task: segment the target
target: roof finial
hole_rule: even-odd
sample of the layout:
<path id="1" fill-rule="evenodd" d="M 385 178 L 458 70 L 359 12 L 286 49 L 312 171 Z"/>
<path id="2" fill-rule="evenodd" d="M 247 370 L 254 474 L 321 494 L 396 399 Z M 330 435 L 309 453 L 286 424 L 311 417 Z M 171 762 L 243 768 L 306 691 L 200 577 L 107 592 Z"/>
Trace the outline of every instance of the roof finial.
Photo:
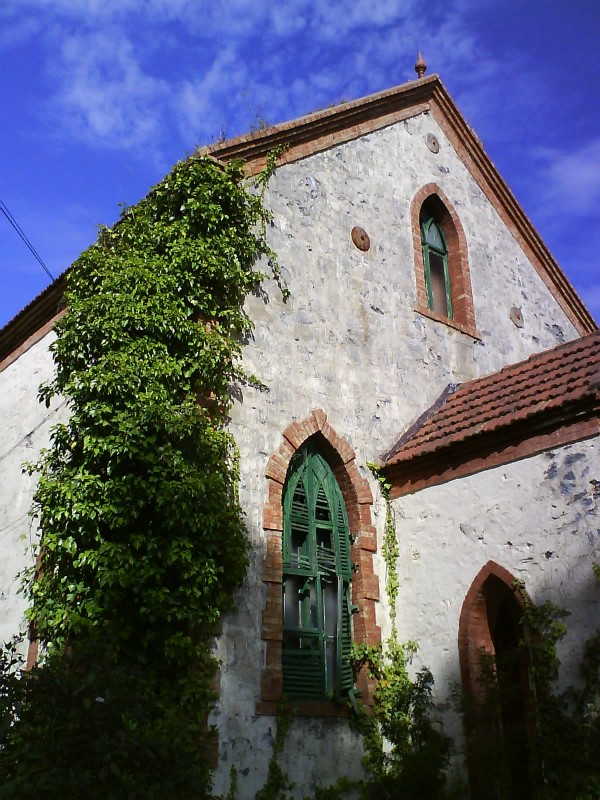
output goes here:
<path id="1" fill-rule="evenodd" d="M 420 51 L 419 50 L 417 61 L 415 64 L 414 68 L 417 74 L 419 79 L 423 77 L 427 68 L 427 64 L 426 64 Z"/>

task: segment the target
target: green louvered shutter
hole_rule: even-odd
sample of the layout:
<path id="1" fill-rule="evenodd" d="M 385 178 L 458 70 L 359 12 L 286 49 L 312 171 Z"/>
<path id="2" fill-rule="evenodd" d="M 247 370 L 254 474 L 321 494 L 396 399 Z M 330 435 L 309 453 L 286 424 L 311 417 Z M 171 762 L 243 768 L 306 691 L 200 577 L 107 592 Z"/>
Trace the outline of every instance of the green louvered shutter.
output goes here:
<path id="1" fill-rule="evenodd" d="M 339 568 L 341 575 L 349 581 L 351 577 L 351 564 L 350 543 L 348 531 L 348 526 L 345 507 L 341 495 L 337 500 L 335 511 L 335 520 L 337 536 L 336 537 L 338 548 Z"/>
<path id="2" fill-rule="evenodd" d="M 310 529 L 308 487 L 305 473 L 298 475 L 290 489 L 288 498 L 286 494 L 286 500 L 288 507 L 286 514 L 286 520 L 289 529 L 285 538 L 284 555 L 284 562 L 297 568 L 310 569 Z"/>
<path id="3" fill-rule="evenodd" d="M 349 583 L 339 578 L 339 620 L 338 649 L 338 680 L 337 695 L 344 698 L 353 687 L 353 674 L 351 660 L 351 649 L 352 641 L 351 632 L 352 618 L 351 589 Z"/>
<path id="4" fill-rule="evenodd" d="M 284 493 L 283 578 L 284 633 L 282 659 L 284 693 L 291 699 L 321 700 L 334 696 L 339 699 L 347 697 L 353 685 L 350 659 L 352 626 L 350 596 L 351 562 L 347 518 L 342 496 L 332 471 L 322 456 L 309 450 L 299 452 L 290 468 Z"/>
<path id="5" fill-rule="evenodd" d="M 282 652 L 283 691 L 287 698 L 294 699 L 322 700 L 324 691 L 325 679 L 324 656 L 318 638 L 308 637 L 301 637 L 299 641 L 289 641 L 292 634 L 288 633 L 284 635 L 284 644 Z"/>

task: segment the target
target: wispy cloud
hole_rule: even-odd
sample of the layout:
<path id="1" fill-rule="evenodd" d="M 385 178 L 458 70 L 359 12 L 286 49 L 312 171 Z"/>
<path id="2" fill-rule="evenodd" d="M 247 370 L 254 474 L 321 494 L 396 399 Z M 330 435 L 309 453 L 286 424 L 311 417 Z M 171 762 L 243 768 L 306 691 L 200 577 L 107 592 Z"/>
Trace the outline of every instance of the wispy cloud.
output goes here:
<path id="1" fill-rule="evenodd" d="M 20 19 L 45 20 L 43 34 L 51 83 L 47 102 L 54 129 L 88 144 L 130 151 L 160 151 L 167 137 L 180 136 L 183 148 L 215 136 L 227 121 L 233 134 L 261 108 L 270 122 L 297 115 L 339 99 L 339 93 L 350 97 L 404 81 L 418 47 L 435 53 L 440 65 L 471 57 L 474 45 L 465 25 L 469 15 L 462 5 L 436 3 L 430 9 L 438 21 L 435 30 L 417 9 L 417 0 L 375 0 L 367 6 L 352 0 L 333 0 L 327 4 L 310 0 L 289 0 L 277 4 L 257 3 L 253 0 L 226 0 L 218 4 L 201 4 L 194 0 L 5 0 L 4 12 Z M 159 60 L 162 72 L 153 67 Z"/>
<path id="2" fill-rule="evenodd" d="M 247 84 L 247 77 L 243 62 L 238 58 L 234 47 L 227 47 L 218 53 L 202 76 L 179 83 L 172 94 L 168 103 L 173 112 L 182 138 L 191 143 L 209 139 L 217 133 L 225 130 L 227 126 L 227 117 L 236 115 L 234 98 L 238 98 Z M 227 102 L 222 102 L 222 89 L 225 84 L 228 88 Z"/>
<path id="3" fill-rule="evenodd" d="M 23 43 L 40 31 L 41 25 L 40 21 L 33 17 L 11 20 L 10 24 L 3 25 L 0 31 L 0 50 L 10 49 Z M 5 17 L 7 12 L 0 9 L 0 21 Z"/>
<path id="4" fill-rule="evenodd" d="M 580 143 L 570 140 L 571 150 L 534 147 L 531 152 L 531 167 L 528 177 L 528 197 L 534 222 L 546 232 L 546 237 L 551 250 L 562 253 L 562 266 L 573 281 L 582 298 L 596 319 L 600 321 L 600 231 L 596 223 L 596 210 L 600 202 L 600 136 Z"/>
<path id="5" fill-rule="evenodd" d="M 540 204 L 543 213 L 560 216 L 566 212 L 570 217 L 587 215 L 593 207 L 597 207 L 600 201 L 600 137 L 579 145 L 576 149 L 567 151 L 547 148 L 539 148 L 534 152 L 540 166 L 538 180 Z M 556 214 L 560 208 L 560 215 Z"/>
<path id="6" fill-rule="evenodd" d="M 73 135 L 89 143 L 110 143 L 122 149 L 146 145 L 156 141 L 159 136 L 161 122 L 157 104 L 168 95 L 166 82 L 151 76 L 143 71 L 137 59 L 132 42 L 113 28 L 92 33 L 75 33 L 65 38 L 61 44 L 59 65 L 56 69 L 58 84 L 57 94 L 53 100 L 56 116 L 60 115 L 63 126 Z"/>

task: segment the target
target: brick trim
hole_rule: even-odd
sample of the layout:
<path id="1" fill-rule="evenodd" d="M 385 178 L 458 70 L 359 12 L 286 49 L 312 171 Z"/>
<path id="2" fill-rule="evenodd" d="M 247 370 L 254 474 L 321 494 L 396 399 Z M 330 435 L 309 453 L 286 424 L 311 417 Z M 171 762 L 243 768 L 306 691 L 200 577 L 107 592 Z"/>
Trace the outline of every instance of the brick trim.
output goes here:
<path id="1" fill-rule="evenodd" d="M 266 601 L 262 617 L 262 638 L 265 643 L 266 654 L 265 665 L 261 675 L 261 698 L 256 707 L 256 714 L 272 714 L 282 696 L 283 680 L 281 662 L 283 633 L 282 602 L 283 563 L 282 556 L 283 506 L 283 492 L 291 458 L 302 445 L 310 439 L 318 443 L 321 454 L 328 462 L 336 478 L 345 503 L 351 539 L 351 558 L 357 569 L 352 581 L 352 600 L 360 609 L 353 617 L 353 638 L 355 642 L 373 645 L 381 642 L 381 630 L 376 621 L 376 604 L 379 599 L 379 584 L 373 568 L 373 555 L 377 550 L 377 539 L 371 513 L 373 499 L 368 481 L 359 474 L 355 452 L 347 440 L 337 434 L 328 422 L 325 412 L 317 408 L 304 420 L 291 423 L 284 431 L 280 447 L 270 456 L 265 473 L 267 484 L 266 501 L 263 508 L 263 520 L 267 549 L 263 567 L 263 580 L 266 591 Z M 313 716 L 347 716 L 346 707 L 330 704 L 298 703 L 298 714 Z M 358 676 L 357 685 L 367 706 L 371 704 L 375 683 L 363 672 Z"/>
<path id="2" fill-rule="evenodd" d="M 454 320 L 451 320 L 427 308 L 418 305 L 414 307 L 414 312 L 420 315 L 445 325 L 450 328 L 458 331 L 468 336 L 477 341 L 482 341 L 482 335 L 477 331 L 459 323 Z"/>
<path id="3" fill-rule="evenodd" d="M 463 685 L 470 688 L 475 696 L 480 695 L 481 688 L 477 682 L 477 674 L 479 663 L 479 657 L 481 650 L 494 654 L 494 649 L 486 617 L 485 599 L 483 595 L 483 588 L 488 579 L 493 576 L 499 579 L 514 595 L 519 604 L 524 607 L 525 599 L 521 593 L 513 588 L 515 577 L 504 567 L 490 559 L 480 570 L 474 579 L 464 599 L 459 620 L 458 645 L 461 674 Z"/>
<path id="4" fill-rule="evenodd" d="M 276 147 L 284 145 L 285 149 L 278 159 L 278 164 L 291 163 L 310 155 L 384 128 L 429 110 L 428 103 L 439 80 L 436 75 L 408 82 L 384 91 L 315 112 L 294 120 L 267 127 L 263 130 L 247 134 L 199 149 L 198 155 L 211 155 L 222 161 L 244 160 L 247 174 L 254 175 L 264 167 L 269 153 Z"/>
<path id="5" fill-rule="evenodd" d="M 351 708 L 347 705 L 343 705 L 330 702 L 310 702 L 298 701 L 293 703 L 293 715 L 301 717 L 326 717 L 347 718 L 351 718 Z M 277 701 L 261 701 L 256 704 L 256 713 L 262 715 L 277 716 L 279 705 Z"/>
<path id="6" fill-rule="evenodd" d="M 453 326 L 476 338 L 481 338 L 476 329 L 472 292 L 468 261 L 468 251 L 466 238 L 462 224 L 454 208 L 437 183 L 431 182 L 422 187 L 413 198 L 410 211 L 411 219 L 417 300 L 418 311 Z M 435 218 L 442 230 L 448 247 L 448 264 L 453 316 L 452 320 L 442 317 L 429 309 L 426 288 L 420 224 L 420 213 L 425 202 L 431 203 Z"/>

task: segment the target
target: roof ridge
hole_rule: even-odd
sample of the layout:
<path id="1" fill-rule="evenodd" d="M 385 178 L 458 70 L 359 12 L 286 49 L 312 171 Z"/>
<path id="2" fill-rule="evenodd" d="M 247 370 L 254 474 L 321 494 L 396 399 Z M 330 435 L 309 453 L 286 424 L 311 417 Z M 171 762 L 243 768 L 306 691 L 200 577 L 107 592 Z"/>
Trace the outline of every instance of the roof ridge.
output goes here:
<path id="1" fill-rule="evenodd" d="M 255 144 L 264 140 L 271 139 L 279 133 L 283 133 L 329 119 L 336 116 L 345 111 L 351 112 L 357 109 L 361 109 L 365 106 L 375 104 L 379 101 L 384 101 L 411 90 L 426 87 L 430 84 L 442 83 L 438 74 L 433 74 L 401 83 L 387 89 L 381 90 L 352 100 L 334 104 L 289 120 L 285 120 L 256 131 L 252 131 L 218 142 L 198 148 L 196 152 L 200 155 L 208 154 L 213 155 L 232 149 L 245 144 Z"/>

